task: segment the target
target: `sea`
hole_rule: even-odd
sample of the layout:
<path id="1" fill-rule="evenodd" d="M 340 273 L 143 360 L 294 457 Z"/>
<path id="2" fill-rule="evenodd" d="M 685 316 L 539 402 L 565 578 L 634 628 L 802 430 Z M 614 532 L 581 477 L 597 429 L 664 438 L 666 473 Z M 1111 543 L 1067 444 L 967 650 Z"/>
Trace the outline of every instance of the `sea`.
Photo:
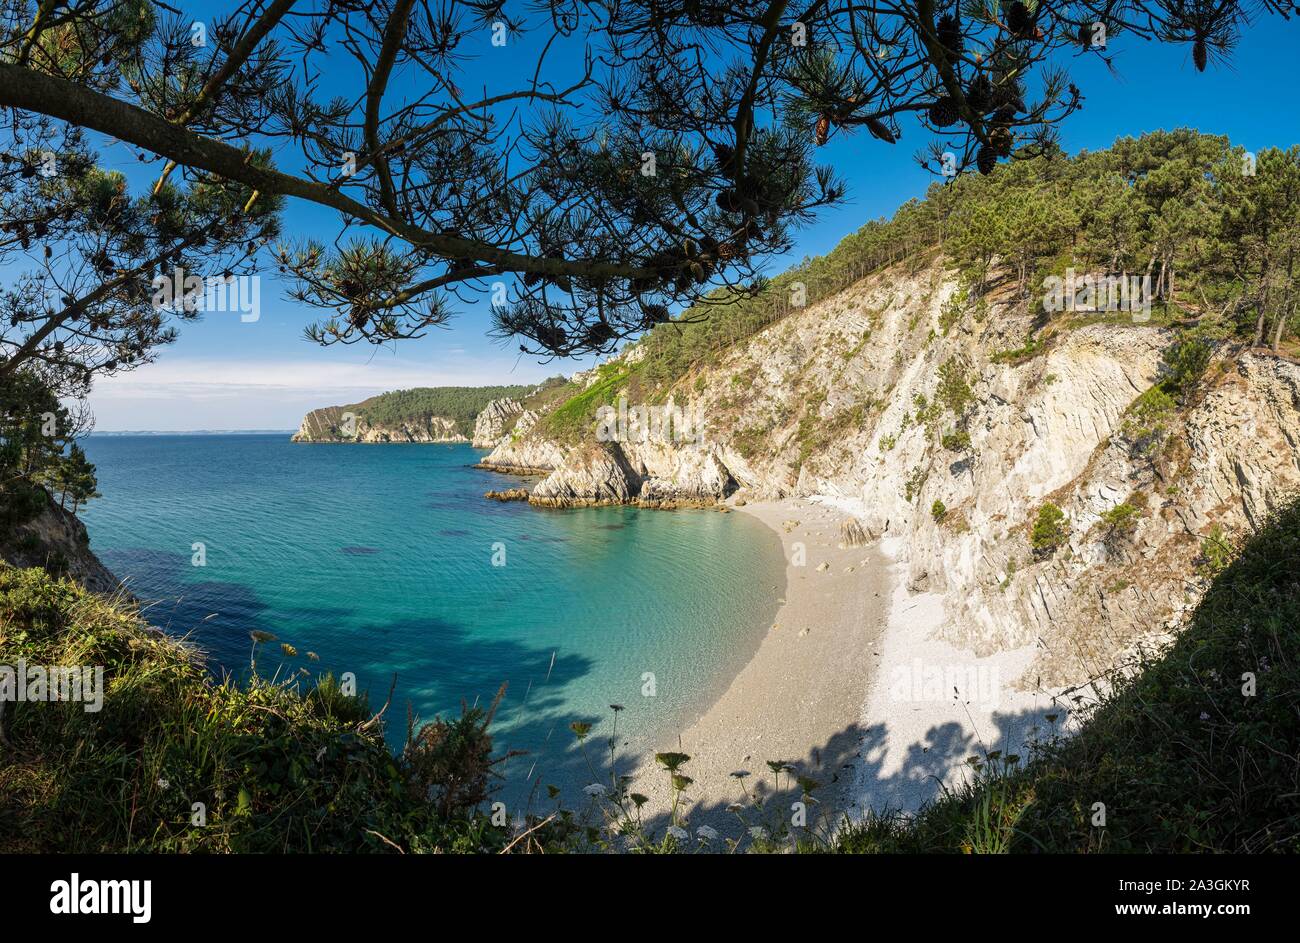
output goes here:
<path id="1" fill-rule="evenodd" d="M 252 671 L 281 683 L 308 685 L 325 672 L 354 685 L 376 711 L 385 704 L 388 742 L 400 751 L 409 725 L 457 715 L 465 706 L 489 706 L 506 685 L 491 726 L 502 794 L 512 803 L 533 802 L 553 784 L 570 803 L 590 784 L 607 778 L 612 745 L 619 773 L 645 751 L 676 750 L 678 734 L 719 695 L 757 648 L 784 595 L 784 563 L 778 535 L 745 513 L 604 508 L 556 510 L 484 499 L 483 493 L 525 481 L 472 467 L 484 453 L 465 445 L 294 445 L 286 434 L 91 435 L 84 443 L 103 494 L 81 510 L 95 552 L 141 601 L 147 621 L 205 651 L 213 676 L 246 681 Z M 581 744 L 573 725 L 593 725 Z"/>

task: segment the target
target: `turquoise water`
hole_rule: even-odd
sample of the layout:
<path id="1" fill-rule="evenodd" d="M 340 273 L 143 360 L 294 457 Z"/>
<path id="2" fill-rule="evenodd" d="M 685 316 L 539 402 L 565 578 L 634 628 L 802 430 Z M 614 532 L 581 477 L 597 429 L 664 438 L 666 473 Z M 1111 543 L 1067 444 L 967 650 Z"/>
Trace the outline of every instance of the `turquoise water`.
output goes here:
<path id="1" fill-rule="evenodd" d="M 567 725 L 576 720 L 596 723 L 594 737 L 609 736 L 609 704 L 622 704 L 618 736 L 631 748 L 671 748 L 683 723 L 711 701 L 752 654 L 784 591 L 780 538 L 748 515 L 616 508 L 551 511 L 482 499 L 484 490 L 515 485 L 514 479 L 470 468 L 481 452 L 463 445 L 295 446 L 277 435 L 89 437 L 86 448 L 104 494 L 82 513 L 96 553 L 144 601 L 150 621 L 178 635 L 188 634 L 219 667 L 240 675 L 249 668 L 252 629 L 267 631 L 298 649 L 299 658 L 283 658 L 276 642 L 259 649 L 258 671 L 352 672 L 377 709 L 397 674 L 390 738 L 400 742 L 408 703 L 422 719 L 458 711 L 461 701 L 489 701 L 503 681 L 509 685 L 495 728 L 497 747 L 528 751 L 504 764 L 508 795 L 537 779 L 572 790 L 590 780 Z M 194 543 L 203 543 L 207 565 L 193 566 Z M 642 695 L 652 673 L 654 697 Z"/>

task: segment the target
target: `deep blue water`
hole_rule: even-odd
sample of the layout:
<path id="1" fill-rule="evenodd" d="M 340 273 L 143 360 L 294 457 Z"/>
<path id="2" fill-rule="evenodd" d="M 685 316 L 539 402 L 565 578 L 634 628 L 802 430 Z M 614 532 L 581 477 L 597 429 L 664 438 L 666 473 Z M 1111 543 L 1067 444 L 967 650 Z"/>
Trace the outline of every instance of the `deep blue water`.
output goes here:
<path id="1" fill-rule="evenodd" d="M 509 795 L 537 777 L 571 791 L 590 780 L 567 725 L 576 719 L 596 723 L 594 737 L 609 736 L 610 703 L 625 706 L 617 722 L 634 747 L 670 748 L 681 725 L 715 696 L 755 649 L 783 594 L 784 572 L 778 536 L 747 515 L 617 508 L 552 511 L 483 499 L 484 490 L 513 486 L 514 480 L 470 467 L 481 453 L 464 445 L 295 445 L 276 435 L 90 437 L 85 445 L 105 496 L 83 510 L 94 551 L 144 601 L 150 621 L 199 644 L 217 671 L 248 672 L 253 630 L 272 632 L 278 641 L 259 647 L 258 672 L 352 672 L 377 709 L 397 675 L 389 738 L 401 742 L 408 703 L 421 718 L 456 712 L 461 701 L 489 700 L 503 681 L 510 686 L 494 727 L 497 747 L 529 751 L 504 765 Z M 207 565 L 194 566 L 195 543 L 203 543 Z M 654 674 L 654 697 L 643 696 L 646 674 Z M 297 658 L 281 655 L 280 641 L 297 648 Z"/>

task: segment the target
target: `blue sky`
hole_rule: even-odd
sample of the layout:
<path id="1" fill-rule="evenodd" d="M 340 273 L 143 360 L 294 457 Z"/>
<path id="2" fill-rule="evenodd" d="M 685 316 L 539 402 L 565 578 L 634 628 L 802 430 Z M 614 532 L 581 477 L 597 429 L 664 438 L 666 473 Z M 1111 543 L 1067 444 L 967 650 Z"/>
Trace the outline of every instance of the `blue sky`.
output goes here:
<path id="1" fill-rule="evenodd" d="M 180 341 L 163 351 L 156 364 L 100 381 L 90 399 L 101 431 L 293 428 L 309 408 L 353 401 L 384 390 L 421 385 L 476 385 L 529 382 L 587 367 L 591 361 L 536 362 L 485 336 L 489 326 L 486 303 L 464 306 L 449 328 L 432 331 L 428 337 L 385 347 L 320 348 L 302 339 L 302 328 L 318 315 L 285 299 L 284 284 L 265 276 L 261 286 L 261 318 L 244 324 L 234 314 L 210 314 L 200 323 L 183 326 Z M 1300 21 L 1272 21 L 1247 33 L 1229 65 L 1214 65 L 1203 75 L 1193 70 L 1189 48 L 1116 40 L 1118 76 L 1089 58 L 1077 60 L 1072 75 L 1086 97 L 1084 109 L 1062 125 L 1062 143 L 1068 151 L 1105 148 L 1119 136 L 1184 126 L 1225 135 L 1249 150 L 1300 143 L 1300 109 L 1296 105 L 1296 49 L 1300 49 Z M 893 148 L 863 133 L 835 138 L 818 153 L 849 182 L 849 201 L 801 232 L 791 257 L 771 260 L 770 275 L 803 256 L 823 253 L 870 218 L 891 214 L 901 202 L 923 194 L 932 179 L 912 158 L 925 142 L 919 126 L 904 126 L 904 138 Z M 524 68 L 530 76 L 533 58 L 517 45 L 494 49 L 485 33 L 467 45 L 479 54 L 466 79 L 491 91 L 517 86 Z M 290 200 L 283 218 L 286 235 L 333 237 L 337 221 L 330 210 Z M 140 170 L 132 158 L 119 164 L 137 179 Z"/>

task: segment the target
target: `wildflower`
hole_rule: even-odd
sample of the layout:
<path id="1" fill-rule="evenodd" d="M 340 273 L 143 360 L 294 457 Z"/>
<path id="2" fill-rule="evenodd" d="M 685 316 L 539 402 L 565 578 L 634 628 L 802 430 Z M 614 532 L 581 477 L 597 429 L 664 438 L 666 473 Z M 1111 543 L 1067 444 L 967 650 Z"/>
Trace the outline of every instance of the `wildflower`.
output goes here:
<path id="1" fill-rule="evenodd" d="M 585 739 L 592 727 L 590 723 L 574 721 L 569 725 L 571 730 L 577 737 L 581 741 Z"/>
<path id="2" fill-rule="evenodd" d="M 678 826 L 669 826 L 666 830 L 667 835 L 680 841 L 683 841 L 689 838 L 689 833 L 684 829 Z"/>
<path id="3" fill-rule="evenodd" d="M 671 772 L 676 772 L 678 768 L 690 759 L 689 755 L 677 752 L 655 753 L 655 760 Z"/>
<path id="4" fill-rule="evenodd" d="M 584 788 L 584 793 L 589 796 L 594 797 L 598 797 L 604 795 L 605 791 L 605 787 L 598 783 L 592 783 Z"/>
<path id="5" fill-rule="evenodd" d="M 738 813 L 744 809 L 744 807 L 741 803 L 733 802 L 727 806 L 727 811 L 733 813 Z"/>
<path id="6" fill-rule="evenodd" d="M 696 828 L 696 834 L 699 839 L 706 842 L 718 840 L 720 834 L 714 829 L 706 825 Z"/>
<path id="7" fill-rule="evenodd" d="M 1200 720 L 1205 721 L 1209 721 L 1210 717 L 1209 713 L 1203 711 L 1200 715 Z"/>
<path id="8" fill-rule="evenodd" d="M 162 789 L 165 790 L 169 788 L 170 784 L 168 780 L 160 777 L 157 781 L 157 785 Z"/>
<path id="9" fill-rule="evenodd" d="M 755 841 L 767 838 L 767 830 L 762 826 L 752 826 L 749 830 L 751 836 Z"/>

